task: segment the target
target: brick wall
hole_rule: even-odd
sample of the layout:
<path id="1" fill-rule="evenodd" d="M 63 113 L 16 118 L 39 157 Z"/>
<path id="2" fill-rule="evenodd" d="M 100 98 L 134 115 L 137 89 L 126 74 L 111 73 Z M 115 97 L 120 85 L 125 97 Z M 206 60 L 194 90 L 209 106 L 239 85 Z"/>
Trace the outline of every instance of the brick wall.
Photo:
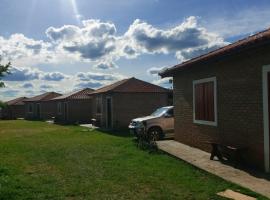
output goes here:
<path id="1" fill-rule="evenodd" d="M 60 122 L 67 123 L 90 123 L 92 118 L 93 118 L 92 111 L 92 100 L 90 99 L 84 99 L 82 100 L 70 100 L 54 101 L 56 112 L 56 120 Z M 67 120 L 65 119 L 64 108 L 64 103 L 67 103 Z M 61 113 L 58 113 L 57 108 L 58 103 L 61 103 Z"/>
<path id="2" fill-rule="evenodd" d="M 55 104 L 53 102 L 49 101 L 45 101 L 41 102 L 26 102 L 25 105 L 25 115 L 26 119 L 33 120 L 44 120 L 53 119 L 51 118 L 56 116 L 55 110 L 56 112 Z M 30 103 L 31 104 L 33 105 L 33 112 L 30 113 L 28 109 Z M 40 104 L 40 116 L 38 116 L 37 109 L 37 104 Z"/>
<path id="3" fill-rule="evenodd" d="M 112 111 L 113 129 L 127 129 L 130 121 L 134 118 L 145 116 L 150 114 L 156 109 L 163 106 L 167 106 L 169 102 L 167 93 L 106 93 L 102 94 L 98 94 L 94 95 L 93 102 L 93 115 L 99 122 L 101 127 L 106 127 L 106 98 L 111 96 L 112 100 Z M 102 103 L 101 114 L 96 114 L 96 99 L 99 95 L 102 99 Z"/>
<path id="4" fill-rule="evenodd" d="M 112 95 L 113 99 L 113 120 L 114 128 L 127 128 L 129 124 L 132 119 L 140 117 L 149 115 L 150 114 L 158 108 L 160 107 L 167 106 L 168 104 L 168 94 L 166 93 L 116 93 Z"/>
<path id="5" fill-rule="evenodd" d="M 23 105 L 10 105 L 12 106 L 8 106 L 2 110 L 2 118 L 5 119 L 11 119 L 24 118 L 25 116 L 25 106 Z"/>
<path id="6" fill-rule="evenodd" d="M 174 94 L 175 116 L 175 139 L 186 144 L 200 148 L 207 151 L 210 150 L 208 145 L 203 142 L 214 139 L 221 139 L 225 143 L 248 146 L 248 151 L 246 155 L 247 161 L 251 164 L 263 168 L 264 164 L 263 120 L 262 79 L 262 66 L 270 63 L 270 47 L 266 46 L 258 50 L 254 50 L 227 58 L 223 58 L 207 64 L 202 64 L 199 66 L 194 66 L 179 73 L 174 75 Z M 193 80 L 203 79 L 216 76 L 217 82 L 217 101 L 218 123 L 217 127 L 197 124 L 193 124 Z"/>

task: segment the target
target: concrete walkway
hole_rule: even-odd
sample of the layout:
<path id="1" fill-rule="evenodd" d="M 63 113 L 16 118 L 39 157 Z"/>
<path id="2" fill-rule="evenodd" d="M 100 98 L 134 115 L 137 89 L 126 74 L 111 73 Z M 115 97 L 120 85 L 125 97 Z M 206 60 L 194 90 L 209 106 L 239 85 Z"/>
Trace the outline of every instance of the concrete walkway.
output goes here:
<path id="1" fill-rule="evenodd" d="M 210 173 L 218 176 L 226 180 L 234 183 L 270 198 L 270 181 L 263 178 L 256 177 L 252 175 L 247 172 L 234 168 L 231 166 L 223 164 L 218 161 L 210 161 L 210 154 L 201 150 L 183 144 L 172 140 L 166 140 L 162 141 L 157 141 L 158 148 L 172 155 L 193 165 Z"/>

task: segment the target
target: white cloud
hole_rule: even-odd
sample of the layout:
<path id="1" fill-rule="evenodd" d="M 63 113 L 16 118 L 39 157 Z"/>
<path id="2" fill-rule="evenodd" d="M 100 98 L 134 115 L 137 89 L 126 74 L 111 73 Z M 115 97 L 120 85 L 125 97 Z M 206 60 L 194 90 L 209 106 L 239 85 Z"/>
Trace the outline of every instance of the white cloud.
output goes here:
<path id="1" fill-rule="evenodd" d="M 13 34 L 8 38 L 0 37 L 0 55 L 6 60 L 10 60 L 14 66 L 12 75 L 5 77 L 8 87 L 4 89 L 8 94 L 7 90 L 13 90 L 12 94 L 15 94 L 14 90 L 18 90 L 18 95 L 36 94 L 42 90 L 70 91 L 76 88 L 89 87 L 99 87 L 126 77 L 112 71 L 103 74 L 102 71 L 119 68 L 116 64 L 120 58 L 133 59 L 144 54 L 172 54 L 181 61 L 183 61 L 227 44 L 220 36 L 199 25 L 196 17 L 189 17 L 180 24 L 167 29 L 158 28 L 146 22 L 140 20 L 136 20 L 131 24 L 126 32 L 118 35 L 115 24 L 92 19 L 82 21 L 81 26 L 69 25 L 65 25 L 61 27 L 49 27 L 46 31 L 48 41 L 36 40 L 27 37 L 21 34 Z M 45 72 L 33 67 L 43 63 L 47 64 L 63 65 L 73 63 L 86 63 L 91 66 L 88 72 L 79 72 L 74 75 L 69 75 L 53 70 L 50 72 Z M 153 68 L 148 70 L 148 73 L 152 74 L 154 82 L 163 85 L 165 80 L 157 80 L 157 73 L 160 68 Z M 22 90 L 22 81 L 26 81 L 32 84 L 34 88 Z M 50 81 L 50 84 L 44 83 L 44 81 Z M 27 68 L 22 66 L 29 66 L 32 68 Z M 53 88 L 48 87 L 54 84 Z M 100 73 L 95 73 L 98 69 Z"/>
<path id="2" fill-rule="evenodd" d="M 11 73 L 7 75 L 4 77 L 3 78 L 4 81 L 24 81 L 37 80 L 56 81 L 60 81 L 66 78 L 68 78 L 68 76 L 62 73 L 58 72 L 43 72 L 36 68 L 18 67 L 12 67 L 10 70 Z"/>
<path id="3" fill-rule="evenodd" d="M 136 52 L 145 53 L 164 53 L 162 54 L 174 53 L 177 55 L 181 54 L 186 51 L 190 52 L 187 57 L 184 53 L 181 58 L 182 61 L 193 57 L 191 52 L 196 51 L 203 49 L 204 51 L 223 46 L 227 43 L 222 38 L 216 34 L 212 33 L 208 31 L 204 28 L 198 25 L 196 17 L 192 17 L 194 16 L 188 18 L 181 24 L 177 26 L 170 29 L 164 30 L 156 28 L 149 24 L 140 20 L 135 20 L 133 24 L 129 28 L 129 29 L 125 34 L 125 38 L 130 41 L 128 44 L 131 49 Z M 176 58 L 180 58 L 179 56 Z"/>
<path id="4" fill-rule="evenodd" d="M 15 34 L 7 38 L 0 37 L 0 54 L 8 60 L 10 59 L 15 62 L 21 64 L 57 63 L 76 62 L 93 62 L 100 63 L 94 66 L 95 68 L 106 69 L 116 68 L 114 62 L 123 57 L 128 59 L 135 58 L 142 54 L 155 54 L 159 53 L 166 54 L 170 53 L 175 54 L 176 57 L 182 61 L 197 55 L 222 46 L 226 44 L 222 37 L 209 31 L 198 24 L 196 17 L 192 16 L 184 20 L 180 25 L 167 29 L 163 29 L 157 28 L 145 22 L 138 19 L 133 22 L 125 33 L 121 35 L 116 35 L 117 31 L 116 26 L 110 22 L 104 22 L 92 19 L 82 21 L 82 26 L 69 25 L 65 25 L 61 27 L 50 27 L 45 31 L 50 42 L 28 38 L 21 34 Z"/>
<path id="5" fill-rule="evenodd" d="M 159 78 L 154 80 L 152 83 L 160 86 L 163 87 L 167 88 L 172 89 L 173 86 L 171 80 L 173 79 L 169 77 L 166 78 L 162 78 L 164 79 Z"/>
<path id="6" fill-rule="evenodd" d="M 158 73 L 166 68 L 167 67 L 151 67 L 153 68 L 149 68 L 147 71 L 148 74 L 153 76 L 157 75 L 158 77 Z"/>
<path id="7" fill-rule="evenodd" d="M 64 93 L 87 87 L 96 89 L 97 88 L 125 78 L 125 76 L 117 73 L 107 73 L 79 72 L 73 75 L 68 75 L 63 73 L 57 72 L 52 72 L 50 73 L 42 71 L 36 68 L 13 68 L 13 74 L 5 78 L 4 80 L 6 84 L 6 88 L 1 88 L 0 93 L 2 100 L 5 100 L 21 96 L 32 96 L 37 95 L 43 92 L 54 91 Z M 45 83 L 44 79 L 48 80 Z"/>
<path id="8" fill-rule="evenodd" d="M 119 67 L 115 64 L 115 63 L 111 61 L 105 61 L 107 60 L 103 61 L 102 61 L 98 63 L 95 65 L 94 64 L 94 68 L 98 69 L 99 70 L 104 70 L 115 69 Z"/>
<path id="9" fill-rule="evenodd" d="M 49 73 L 44 73 L 43 77 L 42 78 L 43 80 L 52 81 L 60 81 L 66 78 L 68 78 L 68 76 L 63 74 L 64 73 L 58 72 L 51 72 Z"/>

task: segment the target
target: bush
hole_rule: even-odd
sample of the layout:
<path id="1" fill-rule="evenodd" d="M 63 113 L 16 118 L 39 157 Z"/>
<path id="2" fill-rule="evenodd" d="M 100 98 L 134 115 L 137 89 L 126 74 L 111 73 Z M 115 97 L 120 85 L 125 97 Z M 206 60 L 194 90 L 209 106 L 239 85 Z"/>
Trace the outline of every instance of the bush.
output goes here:
<path id="1" fill-rule="evenodd" d="M 2 101 L 0 101 L 0 108 L 3 108 L 7 107 L 6 103 L 5 103 Z"/>
<path id="2" fill-rule="evenodd" d="M 156 142 L 155 137 L 149 133 L 146 132 L 146 131 L 142 131 L 144 132 L 137 134 L 137 146 L 141 149 L 145 150 L 149 150 L 151 152 L 157 152 L 158 150 Z"/>

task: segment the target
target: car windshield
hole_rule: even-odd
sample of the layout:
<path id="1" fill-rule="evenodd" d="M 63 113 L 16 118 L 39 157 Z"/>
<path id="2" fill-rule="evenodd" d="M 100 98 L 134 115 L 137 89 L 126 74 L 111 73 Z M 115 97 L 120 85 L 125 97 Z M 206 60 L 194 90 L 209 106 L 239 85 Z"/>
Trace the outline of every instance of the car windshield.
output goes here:
<path id="1" fill-rule="evenodd" d="M 154 117 L 158 116 L 161 116 L 169 109 L 167 108 L 163 107 L 156 110 L 156 111 L 151 114 L 151 116 L 156 116 Z"/>

